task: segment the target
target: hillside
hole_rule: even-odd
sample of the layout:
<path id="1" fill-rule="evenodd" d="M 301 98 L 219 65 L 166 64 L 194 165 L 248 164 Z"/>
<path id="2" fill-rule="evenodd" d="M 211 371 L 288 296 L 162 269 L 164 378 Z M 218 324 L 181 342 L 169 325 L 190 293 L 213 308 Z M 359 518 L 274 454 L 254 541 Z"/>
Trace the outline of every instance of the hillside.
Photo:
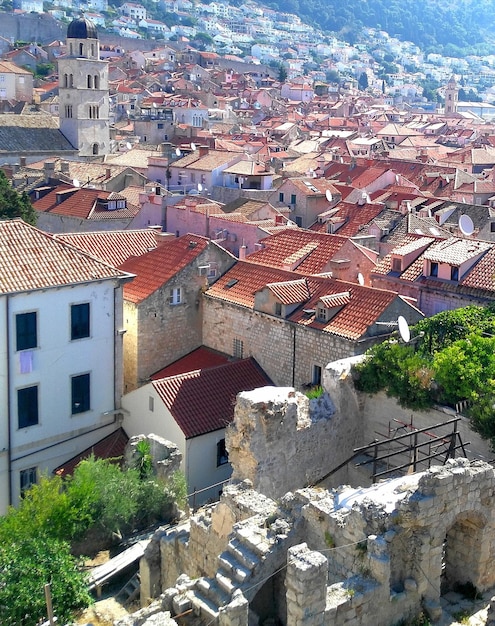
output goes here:
<path id="1" fill-rule="evenodd" d="M 444 0 L 348 0 L 344 4 L 338 0 L 267 0 L 266 5 L 277 10 L 298 14 L 305 21 L 316 24 L 323 30 L 341 34 L 349 41 L 356 41 L 362 27 L 371 27 L 386 31 L 389 35 L 414 42 L 425 51 L 442 52 L 447 55 L 462 56 L 469 54 L 486 54 L 495 52 L 495 33 L 492 28 L 495 23 L 495 3 L 491 0 L 459 0 L 455 3 Z"/>

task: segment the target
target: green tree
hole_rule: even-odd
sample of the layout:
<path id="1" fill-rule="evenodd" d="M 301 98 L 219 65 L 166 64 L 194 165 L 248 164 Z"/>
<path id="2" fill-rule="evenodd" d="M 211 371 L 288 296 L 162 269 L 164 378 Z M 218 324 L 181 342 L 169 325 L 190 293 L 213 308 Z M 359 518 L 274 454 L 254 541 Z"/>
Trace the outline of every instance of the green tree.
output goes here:
<path id="1" fill-rule="evenodd" d="M 5 218 L 11 219 L 20 217 L 29 224 L 35 225 L 36 221 L 36 214 L 32 206 L 29 198 L 25 192 L 19 194 L 10 184 L 7 178 L 2 170 L 0 170 L 0 219 Z"/>
<path id="2" fill-rule="evenodd" d="M 278 66 L 278 81 L 282 83 L 286 81 L 287 77 L 287 71 L 285 67 L 281 62 Z"/>
<path id="3" fill-rule="evenodd" d="M 365 71 L 360 76 L 358 80 L 358 85 L 360 90 L 363 91 L 367 89 L 369 85 L 368 81 L 368 77 Z"/>

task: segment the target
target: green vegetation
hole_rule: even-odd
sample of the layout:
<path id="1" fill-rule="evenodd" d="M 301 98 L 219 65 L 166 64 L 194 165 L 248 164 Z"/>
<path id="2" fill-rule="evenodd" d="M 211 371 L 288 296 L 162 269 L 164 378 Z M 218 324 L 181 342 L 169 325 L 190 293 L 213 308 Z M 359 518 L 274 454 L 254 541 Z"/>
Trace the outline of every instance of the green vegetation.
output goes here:
<path id="1" fill-rule="evenodd" d="M 0 170 L 0 219 L 10 219 L 19 217 L 31 225 L 35 225 L 36 221 L 36 214 L 32 206 L 28 196 L 24 191 L 21 195 L 11 186 L 7 178 L 2 170 Z"/>
<path id="2" fill-rule="evenodd" d="M 54 609 L 60 623 L 66 623 L 76 611 L 88 605 L 91 601 L 83 574 L 80 570 L 78 560 L 71 555 L 71 543 L 96 533 L 110 540 L 113 535 L 119 536 L 169 518 L 175 502 L 184 503 L 186 494 L 185 479 L 181 474 L 174 475 L 167 484 L 163 484 L 150 474 L 147 451 L 143 445 L 138 468 L 125 471 L 106 460 L 87 459 L 78 464 L 73 476 L 66 479 L 56 476 L 52 478 L 44 477 L 29 489 L 17 509 L 11 508 L 5 517 L 0 518 L 0 621 L 3 626 L 31 626 L 46 614 L 43 585 L 50 582 Z"/>
<path id="3" fill-rule="evenodd" d="M 314 386 L 304 392 L 307 397 L 311 400 L 312 399 L 316 399 L 323 395 L 324 391 L 323 387 L 321 386 Z"/>
<path id="4" fill-rule="evenodd" d="M 369 27 L 381 29 L 398 38 L 411 41 L 426 51 L 443 53 L 449 56 L 461 57 L 470 54 L 488 54 L 495 49 L 489 26 L 495 22 L 495 4 L 489 0 L 460 0 L 454 3 L 450 3 L 433 0 L 422 2 L 415 0 L 350 0 L 345 3 L 334 0 L 268 0 L 267 5 L 279 11 L 298 14 L 305 21 L 316 25 L 325 31 L 337 32 L 352 44 L 357 40 L 363 27 Z"/>
<path id="5" fill-rule="evenodd" d="M 412 329 L 413 335 L 423 335 L 411 344 L 404 344 L 394 340 L 377 345 L 370 349 L 365 360 L 354 369 L 356 387 L 363 392 L 373 393 L 383 390 L 389 395 L 397 398 L 402 406 L 417 409 L 425 409 L 437 403 L 453 406 L 461 401 L 467 405 L 467 413 L 471 420 L 472 428 L 490 441 L 495 448 L 495 305 L 486 308 L 474 306 L 444 312 L 421 321 Z"/>

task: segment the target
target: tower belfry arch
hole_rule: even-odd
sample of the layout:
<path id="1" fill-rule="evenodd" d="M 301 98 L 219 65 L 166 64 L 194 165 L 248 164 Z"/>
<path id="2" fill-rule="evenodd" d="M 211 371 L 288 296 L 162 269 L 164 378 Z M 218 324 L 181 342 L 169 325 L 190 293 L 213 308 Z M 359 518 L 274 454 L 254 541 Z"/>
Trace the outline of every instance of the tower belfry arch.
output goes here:
<path id="1" fill-rule="evenodd" d="M 91 157 L 104 155 L 110 153 L 109 111 L 108 63 L 100 58 L 97 28 L 92 21 L 80 16 L 70 23 L 67 30 L 67 55 L 58 60 L 59 82 L 59 110 L 60 130 L 79 152 L 79 156 Z"/>

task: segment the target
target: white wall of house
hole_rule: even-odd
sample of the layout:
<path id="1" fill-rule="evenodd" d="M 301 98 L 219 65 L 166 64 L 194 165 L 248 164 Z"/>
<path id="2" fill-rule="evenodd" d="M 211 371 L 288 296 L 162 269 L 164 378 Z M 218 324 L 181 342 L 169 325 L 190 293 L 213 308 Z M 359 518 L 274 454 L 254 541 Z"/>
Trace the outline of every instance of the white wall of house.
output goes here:
<path id="1" fill-rule="evenodd" d="M 10 417 L 10 442 L 7 420 L 2 420 L 0 428 L 0 450 L 10 450 L 10 467 L 13 504 L 18 502 L 20 487 L 20 472 L 35 468 L 36 473 L 49 472 L 108 434 L 115 429 L 116 387 L 120 390 L 121 365 L 115 361 L 120 353 L 119 343 L 121 339 L 116 332 L 115 314 L 116 304 L 121 307 L 121 293 L 113 279 L 97 282 L 36 291 L 0 297 L 1 327 L 7 329 L 0 339 L 0 401 L 3 415 Z M 37 334 L 37 346 L 31 349 L 16 351 L 16 314 L 36 312 Z M 38 423 L 19 428 L 18 403 L 18 389 L 38 387 Z M 89 303 L 90 317 L 90 337 L 71 340 L 71 305 Z M 80 404 L 74 409 L 72 394 L 72 377 L 89 374 L 89 410 L 78 412 Z M 0 453 L 0 513 L 5 510 L 9 489 L 9 457 Z"/>

